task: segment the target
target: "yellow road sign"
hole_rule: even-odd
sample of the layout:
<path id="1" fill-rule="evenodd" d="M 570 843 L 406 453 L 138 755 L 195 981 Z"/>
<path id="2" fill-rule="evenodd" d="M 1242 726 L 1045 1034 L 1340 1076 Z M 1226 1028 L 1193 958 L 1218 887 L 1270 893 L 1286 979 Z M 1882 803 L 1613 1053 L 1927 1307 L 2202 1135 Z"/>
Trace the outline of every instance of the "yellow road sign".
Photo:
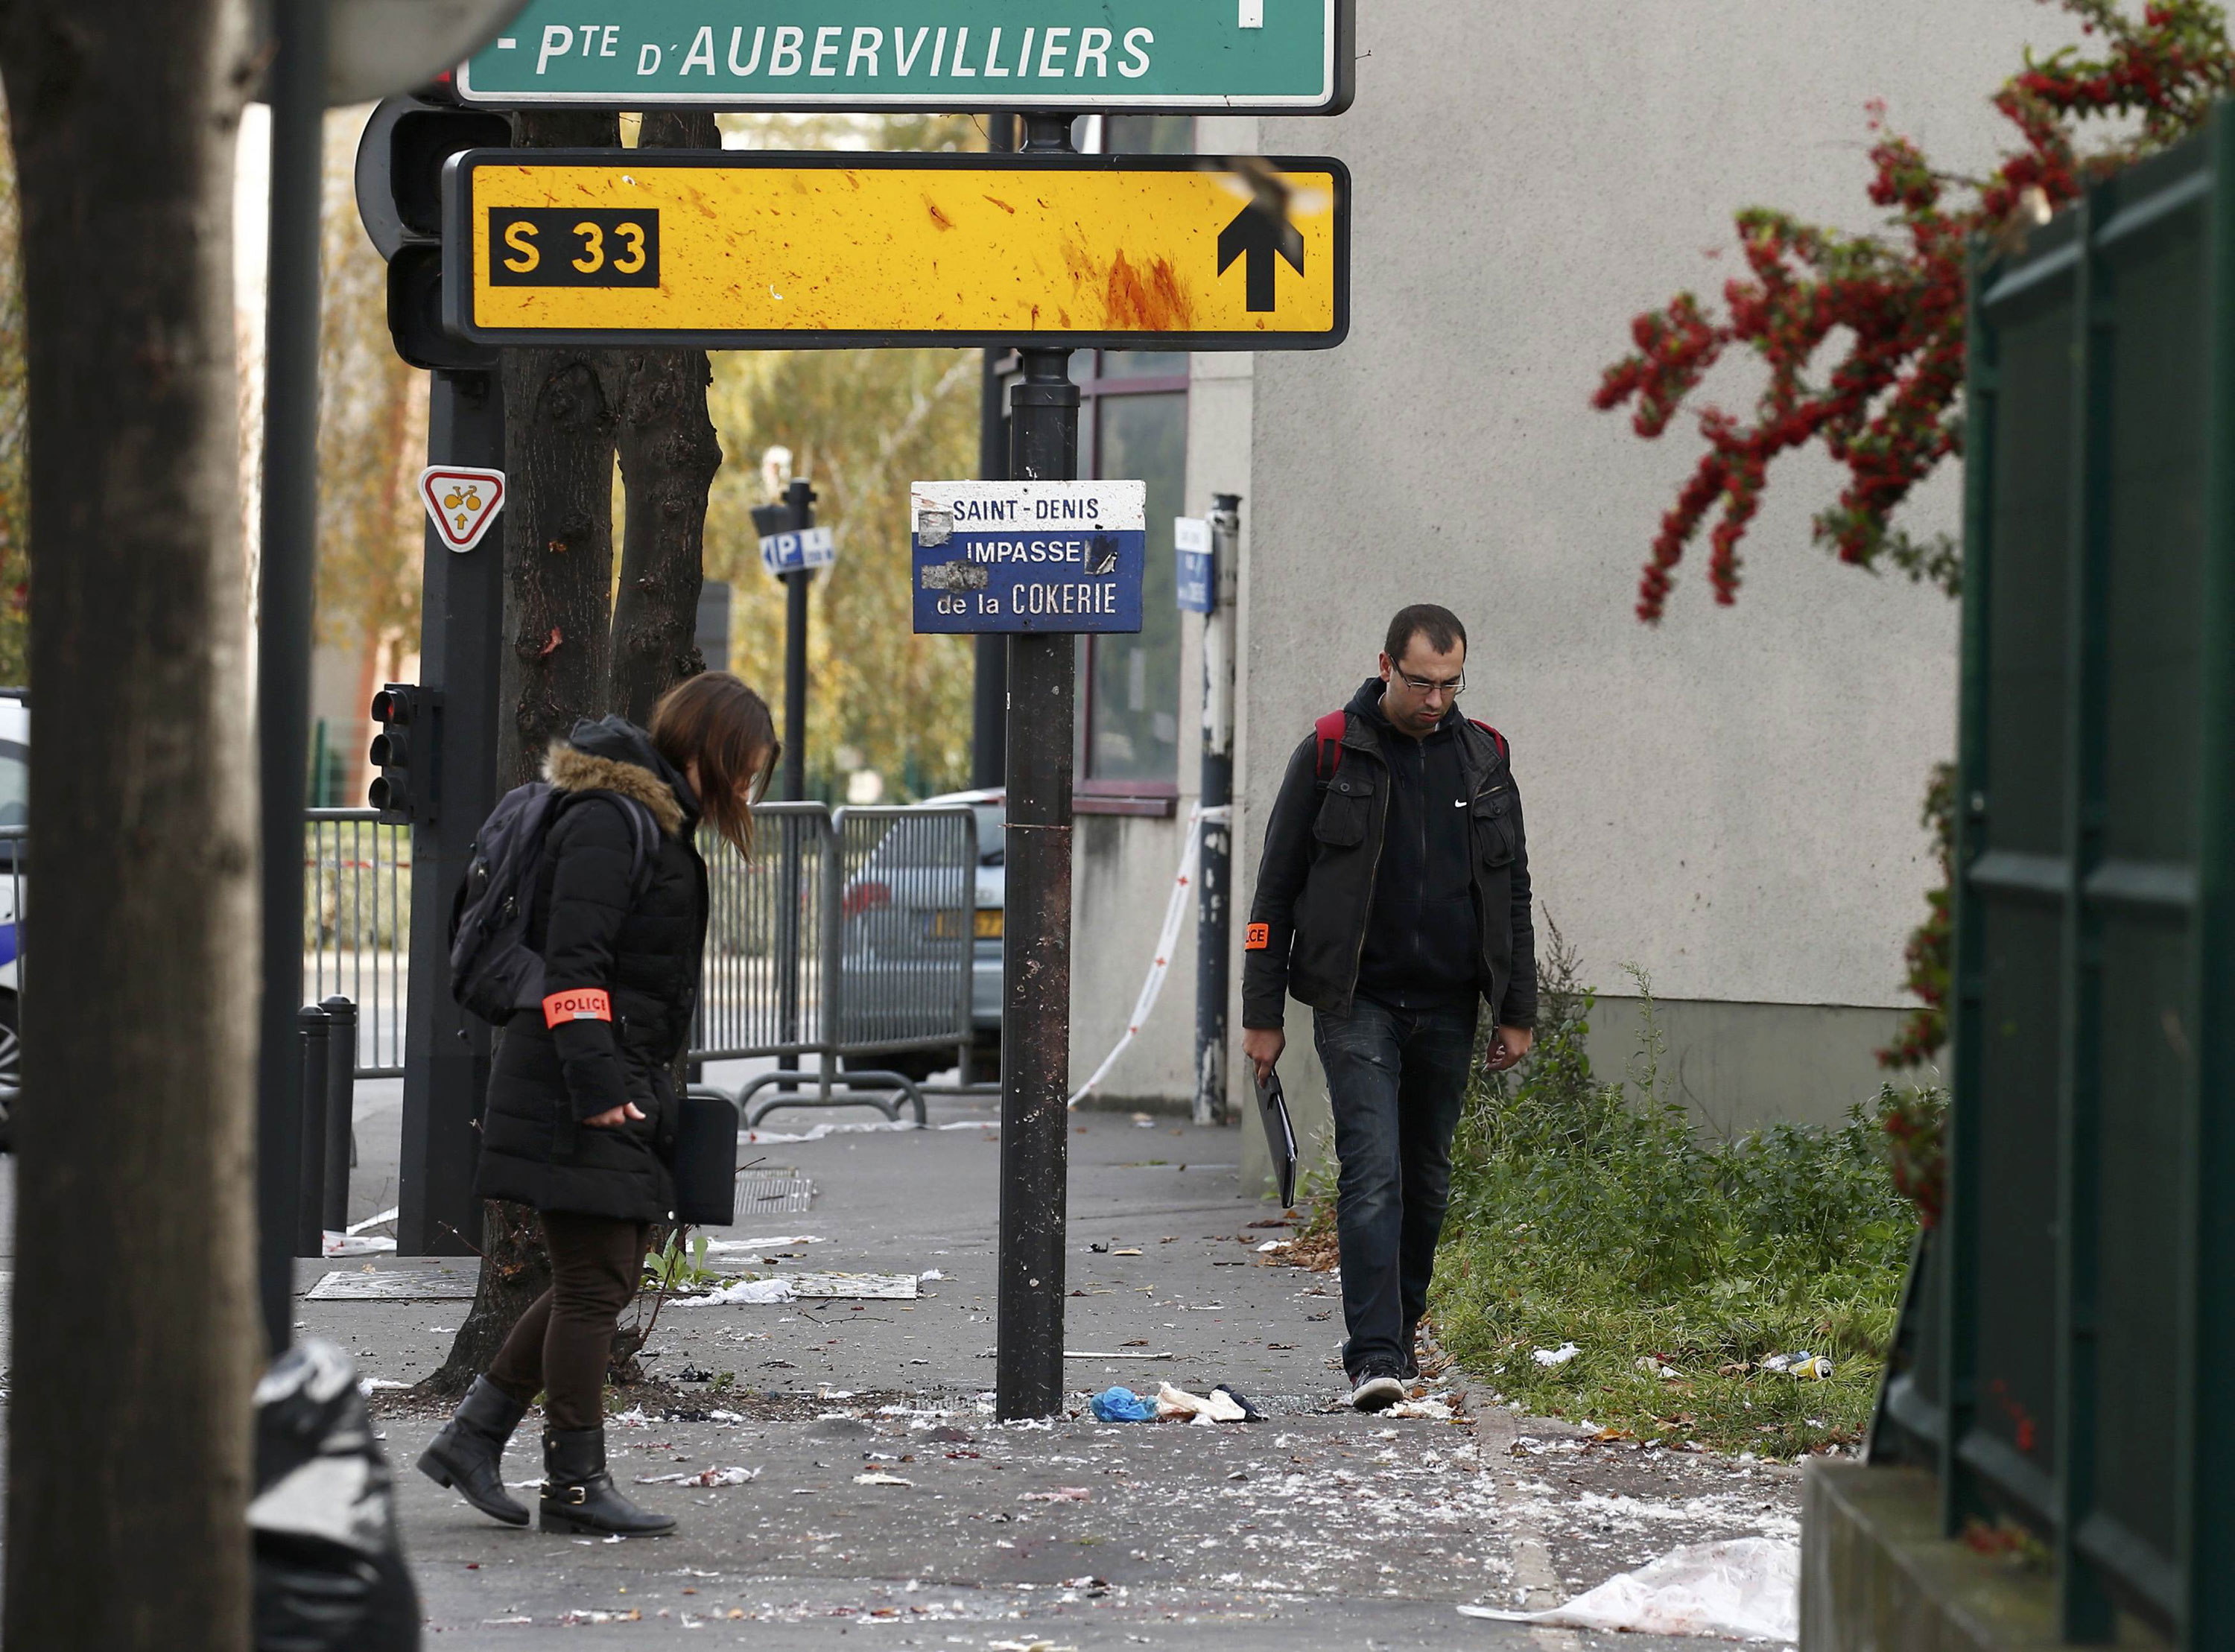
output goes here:
<path id="1" fill-rule="evenodd" d="M 669 343 L 715 348 L 1006 343 L 1204 349 L 1315 349 L 1341 343 L 1348 323 L 1348 172 L 1334 159 L 647 152 L 470 151 L 452 160 L 445 176 L 444 317 L 453 332 L 487 344 Z"/>

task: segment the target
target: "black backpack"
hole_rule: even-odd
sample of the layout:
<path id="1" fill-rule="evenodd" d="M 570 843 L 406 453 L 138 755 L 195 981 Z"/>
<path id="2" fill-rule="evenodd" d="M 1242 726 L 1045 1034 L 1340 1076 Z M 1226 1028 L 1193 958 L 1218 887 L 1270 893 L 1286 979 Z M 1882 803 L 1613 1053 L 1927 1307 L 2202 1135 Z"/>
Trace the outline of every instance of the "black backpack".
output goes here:
<path id="1" fill-rule="evenodd" d="M 640 897 L 651 878 L 659 829 L 645 805 L 616 793 L 563 791 L 538 780 L 516 787 L 500 800 L 472 842 L 467 872 L 455 898 L 449 930 L 451 986 L 457 1003 L 485 1021 L 501 1025 L 515 1011 L 539 1007 L 544 999 L 545 961 L 527 944 L 529 910 L 548 835 L 561 813 L 580 800 L 599 799 L 618 806 L 631 823 L 632 839 L 632 892 Z"/>

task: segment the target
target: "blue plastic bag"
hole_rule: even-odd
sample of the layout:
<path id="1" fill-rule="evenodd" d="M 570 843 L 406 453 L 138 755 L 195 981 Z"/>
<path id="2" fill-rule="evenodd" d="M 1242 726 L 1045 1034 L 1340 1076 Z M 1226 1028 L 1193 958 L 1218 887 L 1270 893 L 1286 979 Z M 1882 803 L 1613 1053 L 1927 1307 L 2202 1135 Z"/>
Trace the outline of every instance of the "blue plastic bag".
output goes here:
<path id="1" fill-rule="evenodd" d="M 1092 1397 L 1091 1404 L 1094 1416 L 1104 1422 L 1153 1421 L 1157 1415 L 1155 1403 L 1123 1387 L 1112 1387 Z"/>

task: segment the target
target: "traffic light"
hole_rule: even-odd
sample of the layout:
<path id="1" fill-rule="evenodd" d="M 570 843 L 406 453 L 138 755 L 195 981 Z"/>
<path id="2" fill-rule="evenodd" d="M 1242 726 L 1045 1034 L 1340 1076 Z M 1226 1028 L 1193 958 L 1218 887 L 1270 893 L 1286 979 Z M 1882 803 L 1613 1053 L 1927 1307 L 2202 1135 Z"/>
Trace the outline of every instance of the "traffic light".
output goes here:
<path id="1" fill-rule="evenodd" d="M 390 683 L 374 695 L 370 715 L 382 727 L 370 743 L 370 759 L 381 771 L 368 790 L 371 807 L 398 821 L 430 821 L 433 818 L 432 783 L 435 768 L 433 694 L 416 685 Z"/>
<path id="2" fill-rule="evenodd" d="M 398 355 L 420 368 L 475 370 L 495 367 L 495 351 L 454 339 L 441 328 L 441 176 L 449 158 L 467 149 L 510 147 L 512 132 L 507 116 L 489 110 L 459 108 L 423 93 L 383 100 L 366 125 L 357 157 L 355 180 L 360 217 L 375 247 L 389 263 L 388 318 Z"/>

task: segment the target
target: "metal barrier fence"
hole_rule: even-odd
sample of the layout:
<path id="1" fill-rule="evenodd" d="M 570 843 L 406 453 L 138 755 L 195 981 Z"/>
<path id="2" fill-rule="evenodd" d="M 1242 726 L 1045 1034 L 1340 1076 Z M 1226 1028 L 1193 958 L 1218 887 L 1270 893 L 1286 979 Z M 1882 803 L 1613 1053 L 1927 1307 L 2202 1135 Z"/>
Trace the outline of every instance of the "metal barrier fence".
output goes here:
<path id="1" fill-rule="evenodd" d="M 2055 1565 L 2062 1638 L 2107 1642 L 2129 1612 L 2190 1649 L 2235 1645 L 2235 120 L 2224 102 L 2204 135 L 2101 183 L 2016 254 L 1975 268 L 1969 352 L 1962 740 L 1948 1199 L 1913 1287 L 1872 1455 L 1908 1455 L 1936 1470 L 1950 1536 L 1974 1519 L 2015 1518 L 2042 1534 Z"/>
<path id="2" fill-rule="evenodd" d="M 410 827 L 384 821 L 371 809 L 314 809 L 305 812 L 305 1003 L 318 1003 L 337 995 L 357 1004 L 356 1073 L 361 1078 L 400 1076 L 404 1055 L 404 1018 L 409 982 L 411 848 Z"/>
<path id="3" fill-rule="evenodd" d="M 885 1099 L 897 1091 L 921 1122 L 927 1112 L 914 1080 L 874 1067 L 876 1056 L 952 1047 L 964 1062 L 973 1037 L 971 985 L 974 950 L 976 823 L 969 808 L 842 807 L 833 813 L 816 804 L 775 804 L 756 808 L 757 853 L 748 865 L 717 839 L 705 842 L 712 887 L 708 947 L 691 1060 L 817 1056 L 815 1074 L 778 1070 L 751 1080 L 735 1098 L 752 1124 L 780 1107 L 874 1105 L 897 1119 L 901 1101 Z M 750 1109 L 753 1096 L 770 1088 L 780 1092 Z"/>
<path id="4" fill-rule="evenodd" d="M 710 832 L 700 841 L 711 876 L 709 922 L 691 1061 L 820 1058 L 816 1068 L 783 1070 L 756 1079 L 737 1098 L 742 1107 L 761 1088 L 781 1088 L 751 1115 L 754 1121 L 781 1107 L 875 1105 L 897 1118 L 896 1089 L 922 1119 L 923 1098 L 914 1080 L 873 1068 L 875 1056 L 953 1048 L 963 1062 L 973 1038 L 971 991 L 975 912 L 976 826 L 969 808 L 844 807 L 834 812 L 819 803 L 757 806 L 755 853 L 749 862 Z M 403 1074 L 410 935 L 410 831 L 367 809 L 311 809 L 305 813 L 304 1003 L 344 999 L 354 1006 L 353 1075 L 359 1080 Z M 0 1106 L 20 1084 L 23 974 L 20 917 L 23 910 L 26 827 L 0 830 Z"/>
<path id="5" fill-rule="evenodd" d="M 759 805 L 755 810 L 755 856 L 747 862 L 711 830 L 702 832 L 699 846 L 709 868 L 710 911 L 698 1012 L 691 1040 L 692 1061 L 803 1055 L 818 1047 L 829 947 L 823 931 L 836 909 L 826 898 L 831 839 L 829 810 L 819 803 Z"/>

